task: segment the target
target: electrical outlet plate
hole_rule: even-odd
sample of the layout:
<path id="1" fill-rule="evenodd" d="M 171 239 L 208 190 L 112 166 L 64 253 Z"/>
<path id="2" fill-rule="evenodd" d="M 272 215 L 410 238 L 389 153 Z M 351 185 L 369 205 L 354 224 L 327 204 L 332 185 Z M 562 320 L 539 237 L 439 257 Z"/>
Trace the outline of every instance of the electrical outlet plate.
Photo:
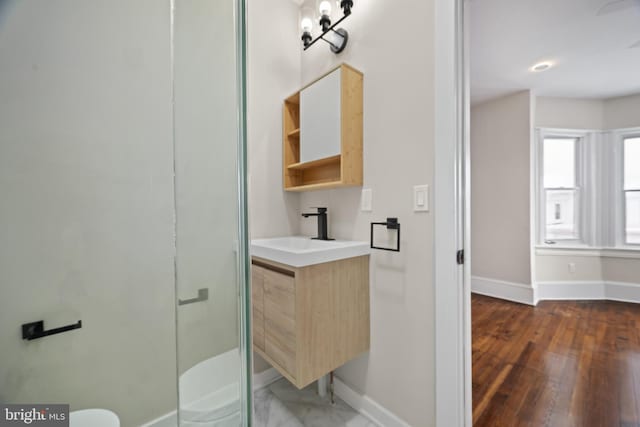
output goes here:
<path id="1" fill-rule="evenodd" d="M 361 211 L 366 212 L 371 212 L 372 210 L 372 189 L 362 189 L 361 200 Z"/>
<path id="2" fill-rule="evenodd" d="M 417 185 L 413 187 L 414 203 L 414 212 L 429 212 L 429 185 Z"/>

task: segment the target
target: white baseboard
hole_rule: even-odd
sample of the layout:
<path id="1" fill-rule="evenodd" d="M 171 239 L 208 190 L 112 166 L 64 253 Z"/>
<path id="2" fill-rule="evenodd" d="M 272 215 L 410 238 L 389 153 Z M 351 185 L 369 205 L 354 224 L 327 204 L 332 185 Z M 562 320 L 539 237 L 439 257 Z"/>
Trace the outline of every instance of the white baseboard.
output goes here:
<path id="1" fill-rule="evenodd" d="M 528 285 L 487 278 L 475 276 L 471 277 L 471 291 L 478 294 L 507 300 L 528 305 L 535 305 L 534 290 L 532 286 Z"/>
<path id="2" fill-rule="evenodd" d="M 540 282 L 536 283 L 536 301 L 549 300 L 606 300 L 606 287 L 604 282 L 594 281 L 560 281 L 558 282 Z"/>
<path id="3" fill-rule="evenodd" d="M 640 303 L 640 284 L 623 282 L 603 281 L 579 281 L 537 282 L 533 288 L 526 285 L 499 280 L 473 276 L 471 280 L 471 289 L 473 293 L 484 295 L 530 305 L 536 305 L 539 301 L 548 300 L 609 300 L 636 303 Z"/>
<path id="4" fill-rule="evenodd" d="M 362 395 L 355 391 L 338 378 L 334 378 L 334 391 L 337 396 L 344 401 L 351 407 L 358 412 L 369 419 L 374 423 L 381 427 L 410 427 L 410 425 L 381 405 L 366 395 Z"/>
<path id="5" fill-rule="evenodd" d="M 606 295 L 608 300 L 618 301 L 625 302 L 640 303 L 640 284 L 623 282 L 606 282 Z"/>
<path id="6" fill-rule="evenodd" d="M 268 386 L 274 382 L 282 378 L 282 375 L 274 368 L 269 368 L 269 369 L 253 375 L 253 387 L 254 391 L 261 389 Z"/>
<path id="7" fill-rule="evenodd" d="M 609 300 L 636 303 L 640 303 L 640 284 L 620 282 L 602 281 L 560 281 L 558 282 L 538 282 L 536 285 L 535 301 L 550 300 Z"/>

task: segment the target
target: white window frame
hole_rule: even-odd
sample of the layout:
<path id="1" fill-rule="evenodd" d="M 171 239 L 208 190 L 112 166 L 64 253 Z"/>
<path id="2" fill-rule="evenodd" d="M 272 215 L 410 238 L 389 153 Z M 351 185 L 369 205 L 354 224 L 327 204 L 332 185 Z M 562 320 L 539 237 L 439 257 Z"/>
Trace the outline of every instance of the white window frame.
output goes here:
<path id="1" fill-rule="evenodd" d="M 537 246 L 545 248 L 583 248 L 595 245 L 597 237 L 597 230 L 595 218 L 596 190 L 596 180 L 591 171 L 596 169 L 592 163 L 598 158 L 592 153 L 596 148 L 597 131 L 585 130 L 538 128 L 536 132 L 534 148 L 534 174 L 536 193 L 536 228 Z M 554 243 L 547 243 L 546 238 L 546 198 L 544 184 L 544 140 L 549 138 L 566 139 L 576 139 L 575 154 L 576 187 L 578 191 L 578 202 L 576 208 L 578 212 L 578 231 L 580 238 L 572 240 L 559 240 Z"/>
<path id="2" fill-rule="evenodd" d="M 612 131 L 613 145 L 613 161 L 611 164 L 615 173 L 609 175 L 613 177 L 612 181 L 612 202 L 614 207 L 613 212 L 614 217 L 612 222 L 613 228 L 613 238 L 610 244 L 616 249 L 640 250 L 640 244 L 627 243 L 626 238 L 626 201 L 625 194 L 627 190 L 624 189 L 624 140 L 632 138 L 640 138 L 640 128 L 628 128 Z"/>

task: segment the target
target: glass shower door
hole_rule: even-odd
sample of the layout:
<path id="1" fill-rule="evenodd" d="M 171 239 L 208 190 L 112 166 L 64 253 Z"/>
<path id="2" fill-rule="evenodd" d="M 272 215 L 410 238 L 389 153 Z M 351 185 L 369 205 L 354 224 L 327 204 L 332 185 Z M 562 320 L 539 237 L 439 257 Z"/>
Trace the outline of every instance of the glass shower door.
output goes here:
<path id="1" fill-rule="evenodd" d="M 33 409 L 35 405 L 64 404 L 90 421 L 72 422 L 72 426 L 85 427 L 117 422 L 123 427 L 140 426 L 176 410 L 175 334 L 173 149 L 171 111 L 171 9 L 169 3 L 155 0 L 2 0 L 0 8 L 0 404 Z"/>
<path id="2" fill-rule="evenodd" d="M 247 384 L 248 360 L 244 317 L 246 313 L 246 218 L 244 204 L 244 173 L 244 144 L 242 140 L 242 107 L 239 87 L 242 83 L 242 58 L 236 18 L 239 5 L 236 0 L 175 0 L 173 41 L 174 51 L 174 128 L 176 216 L 176 273 L 179 398 L 178 418 L 181 426 L 233 427 L 248 423 L 250 402 Z"/>
<path id="3" fill-rule="evenodd" d="M 250 426 L 250 391 L 246 293 L 247 267 L 243 124 L 242 0 L 0 0 L 0 373 L 0 418 L 5 404 L 27 409 L 39 405 L 68 404 L 72 427 L 112 426 L 117 427 Z"/>

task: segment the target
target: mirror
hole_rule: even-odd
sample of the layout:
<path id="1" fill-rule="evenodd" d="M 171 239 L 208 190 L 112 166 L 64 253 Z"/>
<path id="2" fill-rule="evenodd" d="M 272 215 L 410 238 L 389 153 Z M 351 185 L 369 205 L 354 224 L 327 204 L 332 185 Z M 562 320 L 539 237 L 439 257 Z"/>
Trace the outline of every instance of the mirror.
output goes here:
<path id="1" fill-rule="evenodd" d="M 342 70 L 339 68 L 311 84 L 300 92 L 300 162 L 304 163 L 339 155 L 341 154 L 341 98 Z"/>

